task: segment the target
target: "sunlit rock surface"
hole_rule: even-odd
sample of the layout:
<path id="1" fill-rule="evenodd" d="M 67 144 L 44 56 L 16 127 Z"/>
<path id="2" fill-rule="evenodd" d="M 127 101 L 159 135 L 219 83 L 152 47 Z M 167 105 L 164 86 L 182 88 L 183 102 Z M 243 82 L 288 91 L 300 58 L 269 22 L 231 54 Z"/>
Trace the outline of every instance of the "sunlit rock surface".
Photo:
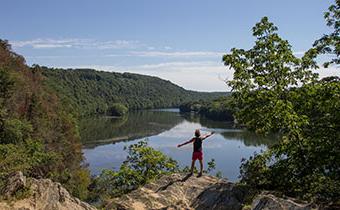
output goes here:
<path id="1" fill-rule="evenodd" d="M 225 180 L 210 176 L 203 176 L 199 178 L 195 176 L 188 176 L 181 174 L 172 174 L 174 175 L 164 176 L 158 180 L 126 195 L 113 200 L 107 207 L 109 209 L 234 209 L 241 209 L 245 193 L 238 187 L 232 183 L 228 182 Z"/>
<path id="2" fill-rule="evenodd" d="M 59 184 L 48 179 L 41 179 L 25 178 L 21 172 L 17 172 L 9 177 L 6 185 L 2 191 L 2 195 L 6 195 L 6 200 L 0 201 L 0 209 L 3 210 L 46 210 L 89 210 L 94 210 L 95 208 L 88 204 L 70 195 L 68 191 Z M 14 196 L 18 190 L 25 190 L 27 195 L 20 199 L 16 199 Z"/>
<path id="3" fill-rule="evenodd" d="M 317 207 L 307 203 L 299 202 L 290 198 L 279 198 L 273 195 L 268 192 L 264 192 L 254 198 L 252 205 L 244 205 L 245 199 L 248 193 L 246 189 L 228 181 L 227 180 L 205 175 L 198 178 L 195 176 L 188 176 L 184 174 L 171 174 L 163 177 L 128 194 L 112 200 L 109 203 L 104 209 L 133 209 L 137 210 L 152 209 L 206 209 L 247 210 L 251 209 L 258 210 L 305 210 L 318 209 Z M 66 210 L 70 209 L 75 210 L 94 210 L 94 207 L 70 195 L 67 190 L 59 184 L 48 179 L 36 179 L 24 177 L 21 172 L 12 174 L 9 178 L 6 185 L 1 191 L 1 196 L 7 200 L 0 201 L 0 209 L 3 210 L 51 210 Z M 24 190 L 27 195 L 20 199 L 16 198 L 17 193 Z"/>
<path id="4" fill-rule="evenodd" d="M 130 193 L 121 197 L 112 200 L 109 205 L 106 206 L 106 209 L 135 209 L 137 210 L 152 209 L 207 209 L 241 210 L 241 209 L 272 210 L 304 210 L 317 209 L 319 208 L 306 203 L 300 203 L 288 198 L 279 198 L 269 193 L 263 193 L 255 197 L 251 206 L 244 204 L 248 191 L 243 187 L 239 186 L 224 179 L 220 179 L 215 177 L 206 175 L 199 178 L 195 176 L 187 176 L 184 174 L 173 174 L 171 175 L 161 177 L 160 179 Z"/>
<path id="5" fill-rule="evenodd" d="M 304 203 L 300 201 L 295 201 L 295 200 L 291 198 L 287 198 L 283 199 L 284 198 L 279 198 L 269 193 L 263 193 L 255 197 L 252 203 L 252 208 L 250 209 L 257 210 L 307 210 L 318 209 L 317 207 L 313 205 L 308 203 Z"/>

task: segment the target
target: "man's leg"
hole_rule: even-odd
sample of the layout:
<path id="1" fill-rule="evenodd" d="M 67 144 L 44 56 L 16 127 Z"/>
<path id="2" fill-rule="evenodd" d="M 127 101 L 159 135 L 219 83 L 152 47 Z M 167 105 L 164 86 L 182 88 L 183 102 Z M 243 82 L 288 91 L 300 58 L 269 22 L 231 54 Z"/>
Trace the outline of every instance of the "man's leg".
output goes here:
<path id="1" fill-rule="evenodd" d="M 192 160 L 191 169 L 191 173 L 193 174 L 194 173 L 194 169 L 195 163 L 196 160 Z"/>

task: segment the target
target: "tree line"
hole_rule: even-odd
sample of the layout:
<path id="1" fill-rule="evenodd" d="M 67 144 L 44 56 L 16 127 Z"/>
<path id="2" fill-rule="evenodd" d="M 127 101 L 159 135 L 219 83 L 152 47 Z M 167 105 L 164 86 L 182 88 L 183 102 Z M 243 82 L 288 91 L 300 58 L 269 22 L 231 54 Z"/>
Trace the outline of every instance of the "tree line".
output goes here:
<path id="1" fill-rule="evenodd" d="M 155 77 L 130 73 L 103 72 L 90 69 L 57 69 L 37 66 L 35 67 L 41 69 L 42 73 L 46 78 L 46 82 L 52 89 L 56 91 L 61 98 L 68 102 L 72 110 L 78 110 L 81 115 L 106 114 L 117 114 L 125 112 L 123 106 L 131 110 L 176 107 L 183 103 L 195 100 L 203 99 L 208 101 L 225 94 L 221 92 L 214 93 L 190 91 L 176 85 L 168 81 Z"/>

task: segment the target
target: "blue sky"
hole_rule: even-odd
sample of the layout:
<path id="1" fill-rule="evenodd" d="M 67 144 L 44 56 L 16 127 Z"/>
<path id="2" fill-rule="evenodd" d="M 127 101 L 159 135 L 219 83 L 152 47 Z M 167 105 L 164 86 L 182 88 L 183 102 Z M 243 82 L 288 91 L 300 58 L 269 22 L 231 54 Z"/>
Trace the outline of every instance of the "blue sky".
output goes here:
<path id="1" fill-rule="evenodd" d="M 1 0 L 1 17 L 0 38 L 9 40 L 14 50 L 20 54 L 24 55 L 28 64 L 37 64 L 51 67 L 92 68 L 108 71 L 129 72 L 152 75 L 167 79 L 188 89 L 208 91 L 223 91 L 228 89 L 223 80 L 232 78 L 232 72 L 222 65 L 221 56 L 233 47 L 242 48 L 250 48 L 253 44 L 254 39 L 251 35 L 251 27 L 265 15 L 279 27 L 279 34 L 290 42 L 297 55 L 310 48 L 314 41 L 329 31 L 324 22 L 323 13 L 333 1 L 329 0 L 212 0 L 110 0 L 60 0 L 56 1 L 48 0 Z M 321 75 L 335 74 L 335 68 L 326 70 L 320 69 Z"/>

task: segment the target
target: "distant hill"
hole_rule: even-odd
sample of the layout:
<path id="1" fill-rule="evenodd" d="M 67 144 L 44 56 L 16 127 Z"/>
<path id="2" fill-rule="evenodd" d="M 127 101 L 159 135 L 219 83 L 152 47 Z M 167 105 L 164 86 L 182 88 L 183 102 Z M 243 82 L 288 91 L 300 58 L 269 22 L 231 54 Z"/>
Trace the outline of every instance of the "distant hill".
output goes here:
<path id="1" fill-rule="evenodd" d="M 200 100 L 210 101 L 224 95 L 227 95 L 227 92 L 200 92 L 187 90 L 166 80 L 161 79 L 157 77 L 143 75 L 130 73 L 119 73 L 99 71 L 91 69 L 60 69 L 41 67 L 42 73 L 46 78 L 45 82 L 59 94 L 59 97 L 63 98 L 72 109 L 80 111 L 82 115 L 99 114 L 103 114 L 115 103 L 122 103 L 131 110 L 158 108 L 177 107 L 183 103 Z"/>

